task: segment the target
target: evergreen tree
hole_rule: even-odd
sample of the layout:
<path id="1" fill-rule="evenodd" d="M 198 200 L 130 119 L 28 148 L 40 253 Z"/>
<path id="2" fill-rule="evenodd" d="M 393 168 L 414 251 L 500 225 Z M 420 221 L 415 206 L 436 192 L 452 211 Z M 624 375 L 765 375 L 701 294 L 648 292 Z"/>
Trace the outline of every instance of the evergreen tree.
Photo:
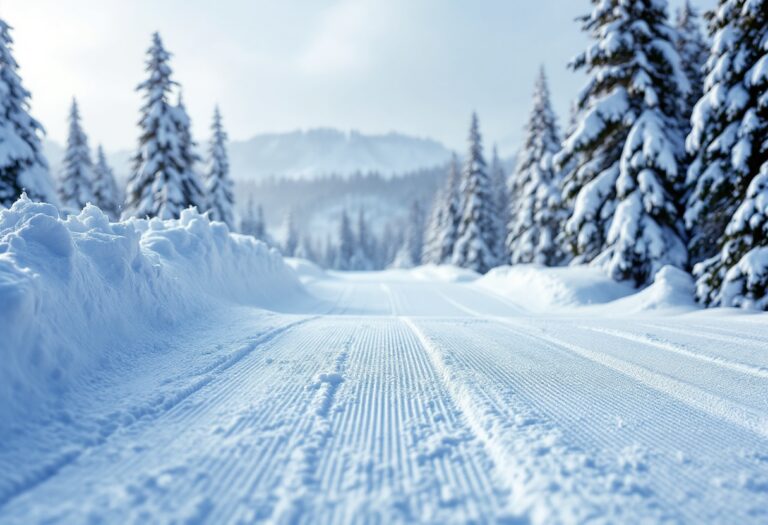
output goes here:
<path id="1" fill-rule="evenodd" d="M 299 245 L 299 235 L 294 214 L 292 211 L 288 213 L 286 220 L 286 237 L 283 248 L 283 255 L 287 257 L 292 257 L 296 256 L 296 252 Z"/>
<path id="2" fill-rule="evenodd" d="M 123 213 L 123 217 L 142 217 L 177 218 L 183 209 L 200 204 L 202 194 L 199 182 L 192 174 L 190 167 L 194 162 L 190 137 L 185 135 L 189 128 L 183 109 L 170 104 L 169 97 L 175 83 L 171 78 L 172 71 L 169 65 L 170 54 L 165 50 L 158 33 L 154 33 L 146 64 L 148 78 L 136 88 L 143 92 L 144 104 L 141 110 L 139 147 L 134 158 L 134 169 L 130 177 L 126 193 L 126 202 Z"/>
<path id="3" fill-rule="evenodd" d="M 690 0 L 686 0 L 683 6 L 678 10 L 676 20 L 677 37 L 676 46 L 681 59 L 681 65 L 689 81 L 690 89 L 686 99 L 684 114 L 686 120 L 690 119 L 694 106 L 703 94 L 704 76 L 704 68 L 709 55 L 709 48 L 701 30 L 700 18 L 696 9 L 692 7 Z"/>
<path id="4" fill-rule="evenodd" d="M 253 195 L 249 195 L 247 204 L 245 214 L 240 223 L 240 232 L 243 234 L 252 236 L 259 240 L 266 241 L 266 229 L 263 212 L 261 205 L 257 207 L 254 202 Z"/>
<path id="5" fill-rule="evenodd" d="M 461 204 L 457 234 L 452 260 L 455 265 L 484 273 L 494 267 L 498 260 L 494 252 L 497 245 L 495 219 L 495 206 L 491 192 L 492 188 L 482 151 L 482 146 L 477 115 L 472 115 L 469 137 L 469 149 L 461 177 L 460 194 Z"/>
<path id="6" fill-rule="evenodd" d="M 557 160 L 559 167 L 571 166 L 565 176 L 564 197 L 573 212 L 565 227 L 566 239 L 578 262 L 592 262 L 617 280 L 632 280 L 637 284 L 648 283 L 663 265 L 685 266 L 687 256 L 677 202 L 683 187 L 681 163 L 684 159 L 682 115 L 689 84 L 674 45 L 677 33 L 667 25 L 666 0 L 593 0 L 593 11 L 581 19 L 584 29 L 597 41 L 571 63 L 574 70 L 587 70 L 591 77 L 578 99 L 577 126 L 565 141 Z"/>
<path id="7" fill-rule="evenodd" d="M 516 169 L 513 178 L 515 182 L 516 206 L 508 226 L 507 253 L 512 264 L 533 262 L 550 266 L 559 264 L 564 258 L 561 248 L 556 241 L 563 221 L 560 194 L 560 176 L 553 164 L 553 157 L 559 151 L 560 141 L 556 118 L 551 105 L 545 72 L 542 68 L 535 84 L 532 110 L 526 127 L 523 146 L 517 157 Z"/>
<path id="8" fill-rule="evenodd" d="M 58 188 L 60 202 L 63 208 L 77 213 L 88 203 L 96 203 L 93 192 L 94 174 L 93 165 L 86 135 L 82 128 L 77 102 L 73 98 L 69 116 L 69 129 L 66 148 Z"/>
<path id="9" fill-rule="evenodd" d="M 212 135 L 209 148 L 209 161 L 206 173 L 205 186 L 208 198 L 210 218 L 227 224 L 233 232 L 235 225 L 233 183 L 229 175 L 229 163 L 226 148 L 227 135 L 223 128 L 221 116 L 218 107 L 215 107 L 212 126 Z"/>
<path id="10" fill-rule="evenodd" d="M 505 244 L 507 225 L 509 218 L 509 193 L 507 189 L 508 179 L 501 160 L 498 154 L 497 147 L 493 145 L 490 171 L 491 183 L 495 212 L 494 214 L 496 231 L 495 235 L 497 242 L 494 252 L 498 259 L 502 259 L 505 252 Z"/>
<path id="11" fill-rule="evenodd" d="M 454 154 L 450 163 L 448 173 L 443 187 L 438 191 L 433 204 L 429 222 L 425 234 L 425 245 L 422 259 L 424 263 L 443 264 L 451 262 L 459 220 L 459 195 L 458 191 L 460 172 L 456 155 Z"/>
<path id="12" fill-rule="evenodd" d="M 95 201 L 99 208 L 107 214 L 111 220 L 118 220 L 120 215 L 120 206 L 122 201 L 119 189 L 112 169 L 108 164 L 102 147 L 100 144 L 97 149 L 97 156 L 96 163 L 93 170 L 94 177 L 93 182 L 93 190 Z"/>
<path id="13" fill-rule="evenodd" d="M 208 196 L 206 194 L 203 178 L 197 169 L 198 164 L 202 159 L 197 153 L 197 143 L 193 140 L 191 130 L 191 120 L 184 104 L 181 92 L 179 92 L 176 106 L 174 108 L 175 117 L 179 140 L 181 156 L 183 161 L 182 184 L 185 193 L 190 196 L 190 206 L 195 206 L 201 211 L 209 210 Z"/>
<path id="14" fill-rule="evenodd" d="M 0 18 L 0 145 L 0 207 L 10 207 L 24 191 L 31 200 L 46 201 L 57 205 L 58 201 L 43 153 L 40 137 L 44 132 L 43 128 L 29 113 L 29 102 L 31 95 L 23 86 L 17 71 L 18 65 L 12 54 L 13 41 L 10 32 L 11 28 Z"/>
<path id="15" fill-rule="evenodd" d="M 341 216 L 339 231 L 339 241 L 335 256 L 336 258 L 334 267 L 339 270 L 350 270 L 355 247 L 355 241 L 349 218 L 345 209 Z"/>
<path id="16" fill-rule="evenodd" d="M 424 216 L 422 208 L 418 201 L 413 201 L 405 229 L 405 236 L 402 245 L 398 251 L 392 264 L 395 268 L 409 268 L 417 266 L 422 263 L 422 258 L 424 235 Z"/>
<path id="17" fill-rule="evenodd" d="M 372 240 L 362 207 L 358 212 L 357 231 L 357 235 L 354 252 L 351 260 L 350 269 L 360 271 L 365 271 L 373 269 L 372 266 L 371 256 Z"/>
<path id="18" fill-rule="evenodd" d="M 691 249 L 698 264 L 693 268 L 697 281 L 697 297 L 706 304 L 730 306 L 753 305 L 768 309 L 768 232 L 766 224 L 768 213 L 768 194 L 765 189 L 768 170 L 768 65 L 768 0 L 722 0 L 709 18 L 709 28 L 714 41 L 706 69 L 705 93 L 696 106 L 692 118 L 693 128 L 687 142 L 688 149 L 695 157 L 688 174 L 693 189 L 686 215 L 687 226 L 692 230 Z"/>

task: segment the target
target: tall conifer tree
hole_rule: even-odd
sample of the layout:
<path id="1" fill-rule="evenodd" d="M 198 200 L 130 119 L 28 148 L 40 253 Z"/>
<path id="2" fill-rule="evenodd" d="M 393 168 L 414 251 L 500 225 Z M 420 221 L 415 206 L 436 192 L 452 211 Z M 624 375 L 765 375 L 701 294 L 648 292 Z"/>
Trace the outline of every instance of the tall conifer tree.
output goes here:
<path id="1" fill-rule="evenodd" d="M 24 191 L 30 199 L 58 204 L 58 200 L 43 152 L 41 136 L 44 132 L 43 127 L 29 114 L 30 92 L 25 89 L 18 73 L 18 65 L 12 54 L 13 39 L 10 34 L 11 27 L 0 18 L 0 144 L 4 144 L 0 151 L 0 207 L 10 207 Z"/>
<path id="2" fill-rule="evenodd" d="M 58 188 L 60 202 L 63 208 L 77 213 L 88 203 L 97 204 L 93 191 L 95 176 L 87 137 L 81 126 L 81 118 L 76 100 L 72 99 L 69 117 L 69 129 L 67 141 Z"/>
<path id="3" fill-rule="evenodd" d="M 565 229 L 568 241 L 577 261 L 592 262 L 617 280 L 631 280 L 638 284 L 648 283 L 663 265 L 685 266 L 687 257 L 679 206 L 684 180 L 681 164 L 684 160 L 682 118 L 689 84 L 675 47 L 676 31 L 667 24 L 667 0 L 592 0 L 593 11 L 580 19 L 584 29 L 595 41 L 585 52 L 575 58 L 571 67 L 589 72 L 590 79 L 577 101 L 577 125 L 565 141 L 557 162 L 560 167 L 571 166 L 565 176 L 564 197 L 573 211 Z"/>
<path id="4" fill-rule="evenodd" d="M 687 174 L 693 187 L 686 216 L 687 225 L 692 231 L 691 250 L 699 263 L 693 268 L 697 279 L 697 297 L 706 304 L 733 306 L 749 304 L 768 309 L 768 192 L 766 188 L 768 173 L 768 26 L 768 0 L 721 0 L 709 18 L 709 26 L 713 39 L 711 54 L 706 67 L 705 93 L 695 108 L 692 120 L 693 129 L 687 140 L 688 151 L 696 156 Z"/>
<path id="5" fill-rule="evenodd" d="M 461 177 L 460 194 L 461 205 L 457 233 L 457 237 L 452 257 L 453 263 L 458 266 L 471 269 L 484 274 L 499 262 L 494 250 L 497 245 L 495 207 L 492 194 L 492 186 L 482 148 L 482 142 L 477 115 L 473 113 L 468 137 L 469 147 Z"/>

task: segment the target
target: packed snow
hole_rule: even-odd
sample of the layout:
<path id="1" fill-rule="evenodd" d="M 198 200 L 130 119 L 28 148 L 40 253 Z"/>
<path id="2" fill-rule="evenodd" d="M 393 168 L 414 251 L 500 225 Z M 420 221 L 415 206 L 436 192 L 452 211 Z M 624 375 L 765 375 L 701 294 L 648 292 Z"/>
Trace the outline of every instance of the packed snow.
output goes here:
<path id="1" fill-rule="evenodd" d="M 500 268 L 485 276 L 451 266 L 430 266 L 383 272 L 326 272 L 301 259 L 284 260 L 265 246 L 187 209 L 179 220 L 133 220 L 111 224 L 95 206 L 62 219 L 54 207 L 22 199 L 0 215 L 0 303 L 3 309 L 0 421 L 0 523 L 160 522 L 423 523 L 514 521 L 535 523 L 628 522 L 651 521 L 760 523 L 766 520 L 768 413 L 764 392 L 768 384 L 767 315 L 731 310 L 702 310 L 694 304 L 692 277 L 671 267 L 662 269 L 653 284 L 639 292 L 589 267 L 549 268 L 531 264 Z"/>

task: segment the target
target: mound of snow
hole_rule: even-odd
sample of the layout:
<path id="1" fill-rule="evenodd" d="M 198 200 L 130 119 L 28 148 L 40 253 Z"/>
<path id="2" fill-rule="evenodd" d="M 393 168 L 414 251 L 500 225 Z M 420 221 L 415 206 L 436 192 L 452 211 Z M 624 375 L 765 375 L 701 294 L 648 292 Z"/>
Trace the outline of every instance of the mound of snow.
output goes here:
<path id="1" fill-rule="evenodd" d="M 112 224 L 98 208 L 89 205 L 79 214 L 62 219 L 54 206 L 33 202 L 23 197 L 9 209 L 0 211 L 0 380 L 0 420 L 35 408 L 40 401 L 58 398 L 81 381 L 86 370 L 109 363 L 119 350 L 130 351 L 130 341 L 140 334 L 166 332 L 197 315 L 202 315 L 219 305 L 245 304 L 267 307 L 299 296 L 303 290 L 293 271 L 284 264 L 279 254 L 252 238 L 229 233 L 225 224 L 212 222 L 192 209 L 183 212 L 180 220 L 131 220 Z"/>
<path id="2" fill-rule="evenodd" d="M 671 266 L 664 266 L 656 275 L 652 284 L 632 295 L 612 302 L 600 308 L 609 315 L 637 314 L 647 312 L 681 313 L 696 310 L 700 308 L 695 301 L 695 283 L 693 277 L 688 273 L 678 268 Z"/>
<path id="3" fill-rule="evenodd" d="M 551 268 L 533 264 L 497 267 L 476 281 L 475 285 L 503 296 L 526 309 L 535 312 L 540 312 L 566 309 L 590 305 L 607 303 L 634 293 L 635 289 L 630 284 L 616 282 L 608 277 L 599 269 L 587 266 L 578 266 Z"/>
<path id="4" fill-rule="evenodd" d="M 291 268 L 292 268 L 302 282 L 307 282 L 312 280 L 328 278 L 329 277 L 325 270 L 316 264 L 306 259 L 300 258 L 285 258 L 285 263 Z"/>

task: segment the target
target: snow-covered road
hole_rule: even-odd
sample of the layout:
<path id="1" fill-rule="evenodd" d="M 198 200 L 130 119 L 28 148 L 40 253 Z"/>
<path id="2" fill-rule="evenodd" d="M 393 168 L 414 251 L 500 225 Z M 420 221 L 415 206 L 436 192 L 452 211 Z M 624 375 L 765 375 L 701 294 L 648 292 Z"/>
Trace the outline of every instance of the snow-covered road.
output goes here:
<path id="1" fill-rule="evenodd" d="M 31 419 L 5 433 L 10 437 L 0 449 L 0 523 L 150 523 L 154 522 L 275 523 L 485 523 L 676 522 L 765 523 L 768 519 L 768 327 L 763 316 L 692 315 L 679 317 L 603 318 L 532 315 L 507 299 L 468 284 L 413 279 L 403 274 L 372 273 L 320 278 L 307 284 L 314 298 L 290 312 L 271 313 L 240 307 L 190 321 L 189 326 L 148 349 L 138 349 L 136 362 L 94 379 L 83 391 L 63 397 L 60 414 Z"/>

